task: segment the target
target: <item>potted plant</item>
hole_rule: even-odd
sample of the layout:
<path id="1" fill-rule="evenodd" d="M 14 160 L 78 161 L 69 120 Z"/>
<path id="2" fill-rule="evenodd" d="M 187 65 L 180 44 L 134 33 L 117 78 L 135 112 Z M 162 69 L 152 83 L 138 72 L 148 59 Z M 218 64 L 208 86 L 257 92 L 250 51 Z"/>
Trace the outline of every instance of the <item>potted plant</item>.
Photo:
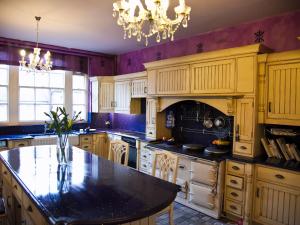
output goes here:
<path id="1" fill-rule="evenodd" d="M 57 107 L 55 111 L 50 111 L 50 113 L 45 113 L 46 116 L 50 118 L 50 121 L 46 121 L 44 122 L 48 125 L 49 129 L 53 129 L 57 135 L 57 155 L 58 163 L 61 164 L 67 164 L 68 162 L 68 148 L 69 144 L 68 139 L 70 133 L 72 129 L 73 122 L 77 120 L 77 119 L 81 113 L 81 112 L 74 114 L 72 118 L 69 118 L 69 114 L 67 114 L 65 107 Z"/>

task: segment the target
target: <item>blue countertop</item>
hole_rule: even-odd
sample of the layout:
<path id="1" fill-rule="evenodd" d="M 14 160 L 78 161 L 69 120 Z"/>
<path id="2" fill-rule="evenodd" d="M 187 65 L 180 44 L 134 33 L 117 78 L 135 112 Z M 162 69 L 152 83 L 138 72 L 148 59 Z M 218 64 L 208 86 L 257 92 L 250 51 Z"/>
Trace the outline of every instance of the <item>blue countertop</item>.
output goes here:
<path id="1" fill-rule="evenodd" d="M 26 134 L 15 134 L 13 135 L 0 135 L 0 141 L 5 140 L 18 140 L 27 139 L 31 139 L 34 137 Z"/>
<path id="2" fill-rule="evenodd" d="M 180 187 L 176 185 L 142 173 L 134 169 L 117 164 L 75 147 L 69 148 L 69 156 L 70 162 L 68 166 L 64 166 L 58 165 L 56 157 L 56 146 L 51 146 L 33 146 L 4 151 L 0 153 L 0 158 L 12 175 L 49 223 L 54 225 L 61 224 L 118 224 L 133 221 L 153 215 L 166 207 L 173 202 Z"/>

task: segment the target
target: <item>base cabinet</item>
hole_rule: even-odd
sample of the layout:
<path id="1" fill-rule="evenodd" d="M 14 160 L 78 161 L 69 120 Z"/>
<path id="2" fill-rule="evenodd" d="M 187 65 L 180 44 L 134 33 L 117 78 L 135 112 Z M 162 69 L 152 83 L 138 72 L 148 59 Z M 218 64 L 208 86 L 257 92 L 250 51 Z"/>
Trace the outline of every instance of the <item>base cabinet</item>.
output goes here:
<path id="1" fill-rule="evenodd" d="M 100 133 L 98 134 L 94 134 L 80 135 L 80 143 L 79 148 L 88 151 L 97 155 L 101 157 L 108 158 L 108 137 L 106 133 Z"/>
<path id="2" fill-rule="evenodd" d="M 256 221 L 263 224 L 278 225 L 296 225 L 300 224 L 300 190 L 288 188 L 283 186 L 269 183 L 261 181 L 256 182 L 256 192 L 254 212 L 255 218 Z"/>
<path id="3" fill-rule="evenodd" d="M 269 167 L 261 166 L 256 166 L 256 175 L 255 192 L 256 194 L 254 198 L 254 218 L 255 222 L 262 224 L 271 225 L 296 225 L 300 224 L 300 173 L 277 169 Z"/>

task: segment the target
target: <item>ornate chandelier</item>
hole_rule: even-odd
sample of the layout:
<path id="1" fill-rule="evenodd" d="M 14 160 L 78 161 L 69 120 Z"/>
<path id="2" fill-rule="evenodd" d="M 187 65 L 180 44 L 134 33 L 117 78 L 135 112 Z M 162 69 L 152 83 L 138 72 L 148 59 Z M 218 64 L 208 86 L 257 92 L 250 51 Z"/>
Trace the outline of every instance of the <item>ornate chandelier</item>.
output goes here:
<path id="1" fill-rule="evenodd" d="M 28 57 L 29 58 L 29 62 L 25 61 L 26 51 L 23 49 L 20 51 L 21 59 L 19 62 L 22 69 L 24 68 L 30 71 L 38 70 L 43 70 L 50 71 L 52 66 L 51 55 L 50 51 L 47 51 L 44 56 L 44 58 L 40 58 L 40 53 L 41 49 L 38 47 L 39 37 L 39 22 L 41 19 L 41 17 L 35 16 L 35 17 L 37 24 L 36 42 L 36 46 L 33 50 L 33 53 L 30 53 Z"/>
<path id="2" fill-rule="evenodd" d="M 173 9 L 176 14 L 175 19 L 169 19 L 167 13 L 169 6 L 169 0 L 145 0 L 144 3 L 146 6 L 146 10 L 140 0 L 119 0 L 113 4 L 113 17 L 118 16 L 117 23 L 118 25 L 123 27 L 124 31 L 124 39 L 129 38 L 133 36 L 136 37 L 138 42 L 140 42 L 142 38 L 145 38 L 145 45 L 148 46 L 148 37 L 156 36 L 156 41 L 159 42 L 168 38 L 172 41 L 174 40 L 174 34 L 177 30 L 181 24 L 185 29 L 188 25 L 188 20 L 190 20 L 190 14 L 191 8 L 185 4 L 185 0 L 179 0 L 179 5 Z"/>

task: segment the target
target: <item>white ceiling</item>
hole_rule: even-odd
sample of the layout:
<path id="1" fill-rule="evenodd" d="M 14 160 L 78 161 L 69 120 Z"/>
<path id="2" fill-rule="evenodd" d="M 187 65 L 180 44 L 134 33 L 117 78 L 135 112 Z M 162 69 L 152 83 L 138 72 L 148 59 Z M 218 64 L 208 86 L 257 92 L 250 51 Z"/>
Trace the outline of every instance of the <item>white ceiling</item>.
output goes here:
<path id="1" fill-rule="evenodd" d="M 121 27 L 117 26 L 116 19 L 112 17 L 112 0 L 0 0 L 0 37 L 4 37 L 30 41 L 35 41 L 35 23 L 34 16 L 38 15 L 43 17 L 40 24 L 40 42 L 43 43 L 67 47 L 106 53 L 117 54 L 139 49 L 144 48 L 144 43 L 137 43 L 135 39 L 131 40 L 123 40 L 123 33 Z M 190 24 L 187 30 L 181 27 L 177 32 L 175 36 L 175 40 L 220 28 L 230 26 L 271 16 L 293 10 L 300 9 L 300 0 L 186 0 L 186 4 L 192 7 Z M 175 6 L 179 0 L 171 0 Z M 150 46 L 156 44 L 152 39 Z M 170 14 L 172 14 L 171 7 Z"/>

